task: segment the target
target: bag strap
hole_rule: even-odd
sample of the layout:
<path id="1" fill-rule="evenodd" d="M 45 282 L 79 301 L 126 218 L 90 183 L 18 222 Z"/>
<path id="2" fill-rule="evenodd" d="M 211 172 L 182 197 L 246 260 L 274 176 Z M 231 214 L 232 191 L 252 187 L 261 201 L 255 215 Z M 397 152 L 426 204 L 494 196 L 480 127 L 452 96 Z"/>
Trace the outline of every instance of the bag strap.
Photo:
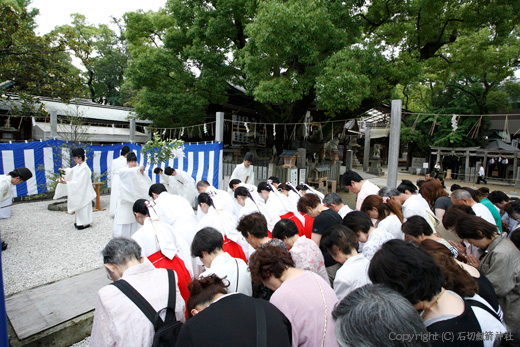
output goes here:
<path id="1" fill-rule="evenodd" d="M 239 270 L 238 263 L 236 258 L 234 258 L 236 263 L 237 271 L 237 276 L 236 289 L 237 294 L 238 292 L 239 276 Z"/>
<path id="2" fill-rule="evenodd" d="M 171 269 L 167 269 L 168 276 L 169 280 L 169 294 L 167 307 L 167 311 L 165 319 L 165 322 L 169 322 L 173 320 L 176 320 L 175 314 L 176 300 L 176 295 L 175 276 L 174 271 Z"/>
<path id="3" fill-rule="evenodd" d="M 254 299 L 257 326 L 256 347 L 267 347 L 267 336 L 266 321 L 265 312 L 263 307 L 260 303 L 260 299 Z"/>
<path id="4" fill-rule="evenodd" d="M 479 301 L 472 299 L 466 299 L 470 306 L 478 307 L 486 311 L 499 321 L 502 322 L 502 320 L 495 311 L 491 309 L 486 305 L 482 303 Z"/>
<path id="5" fill-rule="evenodd" d="M 139 292 L 126 281 L 122 279 L 112 283 L 112 284 L 124 293 L 143 313 L 150 320 L 153 325 L 154 323 L 155 317 L 157 313 L 149 303 Z"/>

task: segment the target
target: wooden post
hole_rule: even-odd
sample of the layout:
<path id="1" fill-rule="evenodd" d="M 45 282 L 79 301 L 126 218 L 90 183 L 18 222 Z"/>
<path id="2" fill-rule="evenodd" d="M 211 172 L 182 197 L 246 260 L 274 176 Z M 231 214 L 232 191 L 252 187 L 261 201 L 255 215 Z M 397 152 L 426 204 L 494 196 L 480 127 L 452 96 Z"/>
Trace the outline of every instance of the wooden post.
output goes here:
<path id="1" fill-rule="evenodd" d="M 366 126 L 365 135 L 364 147 L 363 164 L 363 171 L 367 172 L 369 168 L 370 147 L 370 140 L 371 124 L 367 122 Z"/>
<path id="2" fill-rule="evenodd" d="M 471 182 L 470 171 L 470 154 L 468 150 L 466 153 L 465 170 L 465 177 L 464 181 L 467 182 Z"/>
<path id="3" fill-rule="evenodd" d="M 396 188 L 397 184 L 398 165 L 398 161 L 400 150 L 400 132 L 401 124 L 402 104 L 402 100 L 398 99 L 396 100 L 392 100 L 391 107 L 391 114 L 390 135 L 389 144 L 388 163 L 387 186 L 391 188 Z"/>
<path id="4" fill-rule="evenodd" d="M 95 186 L 96 196 L 96 205 L 95 209 L 93 209 L 94 212 L 106 210 L 103 208 L 101 208 L 100 201 L 100 185 L 104 184 L 102 183 L 104 182 L 96 182 L 92 184 Z"/>
<path id="5" fill-rule="evenodd" d="M 130 127 L 129 142 L 131 143 L 135 143 L 136 141 L 136 121 L 135 117 L 131 117 L 133 118 L 130 118 Z"/>
<path id="6" fill-rule="evenodd" d="M 58 137 L 57 126 L 57 110 L 53 109 L 51 109 L 49 113 L 50 113 L 50 135 L 52 139 L 56 138 Z"/>
<path id="7" fill-rule="evenodd" d="M 216 112 L 216 122 L 215 141 L 219 142 L 223 142 L 224 132 L 224 112 Z M 219 186 L 216 188 L 223 189 L 224 189 L 224 181 L 223 158 L 223 150 L 221 150 L 219 154 L 219 168 L 218 173 L 219 171 L 218 184 Z"/>
<path id="8" fill-rule="evenodd" d="M 516 153 L 514 153 L 513 166 L 513 176 L 514 188 L 516 188 L 518 177 L 517 173 L 518 169 L 518 154 Z"/>

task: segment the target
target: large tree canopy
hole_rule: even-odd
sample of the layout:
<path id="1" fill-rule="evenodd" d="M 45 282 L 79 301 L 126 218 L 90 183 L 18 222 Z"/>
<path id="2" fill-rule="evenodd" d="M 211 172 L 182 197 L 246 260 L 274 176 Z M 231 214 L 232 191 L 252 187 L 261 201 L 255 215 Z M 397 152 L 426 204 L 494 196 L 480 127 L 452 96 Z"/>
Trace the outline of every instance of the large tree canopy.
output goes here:
<path id="1" fill-rule="evenodd" d="M 447 61 L 454 51 L 471 50 L 472 35 L 485 35 L 485 30 L 492 31 L 496 42 L 505 48 L 518 21 L 519 3 L 512 0 L 491 1 L 423 0 L 404 1 L 396 0 L 353 0 L 340 2 L 319 0 L 279 0 L 265 1 L 243 0 L 210 1 L 202 0 L 168 0 L 165 9 L 158 12 L 127 13 L 125 17 L 129 49 L 132 59 L 127 70 L 125 89 L 134 94 L 133 103 L 141 116 L 154 120 L 159 125 L 186 124 L 202 121 L 209 103 L 224 104 L 235 95 L 246 101 L 243 107 L 256 112 L 258 117 L 267 121 L 296 121 L 304 115 L 311 104 L 331 116 L 348 113 L 390 98 L 393 88 L 399 84 L 408 86 L 421 80 L 434 69 L 438 69 L 436 76 L 446 79 L 448 67 L 428 63 L 433 59 Z M 492 73 L 498 77 L 508 75 L 498 71 Z"/>
<path id="2" fill-rule="evenodd" d="M 67 100 L 74 96 L 82 95 L 82 89 L 78 74 L 78 70 L 72 66 L 70 57 L 65 53 L 62 42 L 53 42 L 47 38 L 37 36 L 34 32 L 34 16 L 37 12 L 28 13 L 25 7 L 28 1 L 22 1 L 9 3 L 1 1 L 0 6 L 0 16 L 2 23 L 2 32 L 0 36 L 0 82 L 10 80 L 16 82 L 11 88 L 16 91 L 21 91 L 29 94 L 56 97 Z"/>

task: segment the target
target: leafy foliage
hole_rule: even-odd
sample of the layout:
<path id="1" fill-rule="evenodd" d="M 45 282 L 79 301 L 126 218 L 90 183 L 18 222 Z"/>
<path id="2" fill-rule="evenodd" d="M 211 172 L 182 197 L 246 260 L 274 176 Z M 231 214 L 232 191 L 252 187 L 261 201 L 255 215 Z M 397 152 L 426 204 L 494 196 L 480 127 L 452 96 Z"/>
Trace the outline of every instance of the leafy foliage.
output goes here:
<path id="1" fill-rule="evenodd" d="M 183 149 L 184 141 L 175 139 L 162 139 L 159 133 L 155 132 L 152 139 L 144 144 L 142 147 L 141 152 L 144 156 L 148 158 L 149 164 L 154 165 L 167 162 L 168 160 L 184 156 Z"/>

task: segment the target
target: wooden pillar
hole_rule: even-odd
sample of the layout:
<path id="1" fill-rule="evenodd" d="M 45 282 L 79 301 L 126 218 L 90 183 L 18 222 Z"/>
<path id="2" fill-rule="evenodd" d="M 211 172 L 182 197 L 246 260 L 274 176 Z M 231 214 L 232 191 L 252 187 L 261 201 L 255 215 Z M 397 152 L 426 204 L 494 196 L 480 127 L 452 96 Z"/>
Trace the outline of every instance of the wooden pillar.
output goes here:
<path id="1" fill-rule="evenodd" d="M 471 182 L 470 171 L 470 155 L 469 151 L 466 151 L 465 171 L 465 177 L 464 181 L 467 182 Z"/>
<path id="2" fill-rule="evenodd" d="M 486 178 L 488 176 L 487 169 L 487 164 L 488 160 L 487 153 L 485 153 L 484 156 L 482 164 L 484 168 Z M 478 167 L 477 166 L 476 171 L 477 169 L 475 177 L 478 177 Z M 475 181 L 476 183 L 476 178 Z"/>
<path id="3" fill-rule="evenodd" d="M 363 171 L 367 172 L 369 168 L 370 147 L 370 140 L 371 124 L 367 122 L 366 126 L 365 135 L 364 147 L 363 164 Z"/>
<path id="4" fill-rule="evenodd" d="M 513 177 L 514 187 L 516 188 L 517 173 L 518 161 L 518 157 L 517 153 L 514 153 L 513 166 Z"/>
<path id="5" fill-rule="evenodd" d="M 400 152 L 400 134 L 401 122 L 402 104 L 402 100 L 398 99 L 396 100 L 392 100 L 391 105 L 391 114 L 390 135 L 389 144 L 388 159 L 388 163 L 387 186 L 391 188 L 395 188 L 397 186 L 398 160 Z"/>

